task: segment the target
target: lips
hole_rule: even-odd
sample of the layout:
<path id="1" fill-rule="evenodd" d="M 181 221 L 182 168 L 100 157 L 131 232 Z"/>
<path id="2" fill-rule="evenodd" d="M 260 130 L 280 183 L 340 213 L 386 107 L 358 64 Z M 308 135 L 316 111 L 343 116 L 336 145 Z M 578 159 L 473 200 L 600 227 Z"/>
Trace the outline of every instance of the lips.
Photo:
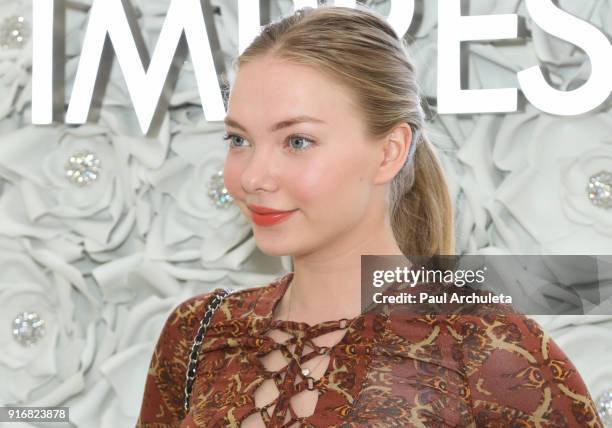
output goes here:
<path id="1" fill-rule="evenodd" d="M 251 216 L 253 220 L 257 225 L 264 226 L 270 226 L 281 222 L 289 218 L 289 217 L 298 210 L 283 211 L 261 206 L 250 204 L 246 204 L 251 212 Z"/>

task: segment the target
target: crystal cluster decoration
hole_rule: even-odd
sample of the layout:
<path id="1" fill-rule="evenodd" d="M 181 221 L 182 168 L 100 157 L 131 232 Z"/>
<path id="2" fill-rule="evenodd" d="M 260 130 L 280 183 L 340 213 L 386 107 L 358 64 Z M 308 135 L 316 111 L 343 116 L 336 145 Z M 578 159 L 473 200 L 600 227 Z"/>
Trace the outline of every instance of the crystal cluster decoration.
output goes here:
<path id="1" fill-rule="evenodd" d="M 605 427 L 612 427 L 612 388 L 604 392 L 598 397 L 596 405 L 597 405 L 597 410 L 602 421 Z"/>
<path id="2" fill-rule="evenodd" d="M 76 152 L 70 156 L 65 166 L 65 176 L 74 184 L 80 187 L 82 187 L 94 182 L 98 179 L 101 169 L 100 160 L 94 152 L 88 150 Z"/>
<path id="3" fill-rule="evenodd" d="M 5 50 L 12 49 L 21 49 L 27 42 L 30 36 L 31 32 L 30 26 L 23 16 L 14 15 L 5 18 L 0 25 L 0 47 Z"/>
<path id="4" fill-rule="evenodd" d="M 232 198 L 224 184 L 223 174 L 223 170 L 219 170 L 219 171 L 211 176 L 209 180 L 208 187 L 208 195 L 214 203 L 216 207 L 221 208 L 226 208 L 233 202 L 233 198 Z"/>
<path id="5" fill-rule="evenodd" d="M 595 206 L 607 209 L 612 208 L 612 172 L 603 170 L 589 178 L 589 182 L 587 186 L 587 193 L 590 200 Z"/>
<path id="6" fill-rule="evenodd" d="M 12 323 L 12 333 L 15 340 L 21 345 L 27 347 L 35 345 L 45 334 L 45 321 L 35 312 L 20 312 L 14 319 Z"/>

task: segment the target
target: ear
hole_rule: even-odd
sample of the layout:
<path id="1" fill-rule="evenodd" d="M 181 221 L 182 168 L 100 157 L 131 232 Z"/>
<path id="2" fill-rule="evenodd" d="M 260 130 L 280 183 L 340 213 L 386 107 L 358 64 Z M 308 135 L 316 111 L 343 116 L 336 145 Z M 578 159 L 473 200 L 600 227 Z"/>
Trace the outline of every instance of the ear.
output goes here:
<path id="1" fill-rule="evenodd" d="M 375 180 L 378 185 L 392 180 L 401 169 L 406 161 L 409 152 L 410 144 L 412 144 L 412 128 L 405 122 L 395 127 L 382 141 L 381 148 L 381 160 Z"/>

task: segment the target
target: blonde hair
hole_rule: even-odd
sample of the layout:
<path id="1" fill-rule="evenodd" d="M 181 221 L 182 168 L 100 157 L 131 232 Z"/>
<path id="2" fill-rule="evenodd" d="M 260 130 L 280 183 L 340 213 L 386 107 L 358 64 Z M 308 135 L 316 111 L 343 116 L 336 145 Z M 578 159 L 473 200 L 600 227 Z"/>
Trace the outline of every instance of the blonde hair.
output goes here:
<path id="1" fill-rule="evenodd" d="M 413 141 L 405 164 L 392 181 L 390 191 L 390 216 L 394 235 L 403 255 L 452 255 L 455 249 L 453 209 L 444 172 L 425 131 L 425 118 L 414 68 L 408 57 L 406 46 L 383 17 L 363 6 L 354 9 L 334 6 L 322 6 L 316 9 L 305 7 L 289 16 L 265 26 L 263 30 L 233 64 L 239 67 L 249 61 L 267 55 L 299 64 L 313 67 L 347 88 L 354 96 L 363 115 L 367 134 L 374 139 L 384 137 L 401 123 L 408 123 L 413 131 Z"/>

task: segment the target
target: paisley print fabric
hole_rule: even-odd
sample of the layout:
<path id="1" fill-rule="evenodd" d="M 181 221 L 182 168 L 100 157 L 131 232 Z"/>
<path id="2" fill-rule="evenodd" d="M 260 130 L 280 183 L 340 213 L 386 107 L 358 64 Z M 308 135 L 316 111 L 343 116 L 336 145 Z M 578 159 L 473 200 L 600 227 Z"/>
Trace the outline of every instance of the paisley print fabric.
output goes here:
<path id="1" fill-rule="evenodd" d="M 588 390 L 573 364 L 534 320 L 519 314 L 484 311 L 480 314 L 444 315 L 411 315 L 382 311 L 368 311 L 350 320 L 330 321 L 313 325 L 299 322 L 272 320 L 274 309 L 290 283 L 293 273 L 289 272 L 268 285 L 234 292 L 223 301 L 213 317 L 202 345 L 188 414 L 183 409 L 185 375 L 191 343 L 212 292 L 190 298 L 176 307 L 165 323 L 152 357 L 137 426 L 141 428 L 194 427 L 240 427 L 243 420 L 258 411 L 268 427 L 496 427 L 540 427 L 544 428 L 583 427 L 603 428 Z M 302 376 L 298 365 L 322 350 L 311 341 L 315 336 L 346 327 L 346 334 L 330 350 L 330 358 L 325 374 L 317 380 Z M 290 398 L 304 389 L 317 390 L 319 394 L 314 414 L 299 418 L 292 408 Z M 279 391 L 272 413 L 255 405 L 254 392 L 267 379 L 273 379 Z M 278 348 L 289 361 L 282 371 L 267 371 L 259 358 Z M 293 338 L 281 345 L 265 334 L 272 329 L 279 329 L 292 334 Z M 313 353 L 300 354 L 305 344 L 310 344 Z M 287 351 L 287 343 L 296 344 L 294 354 Z"/>

